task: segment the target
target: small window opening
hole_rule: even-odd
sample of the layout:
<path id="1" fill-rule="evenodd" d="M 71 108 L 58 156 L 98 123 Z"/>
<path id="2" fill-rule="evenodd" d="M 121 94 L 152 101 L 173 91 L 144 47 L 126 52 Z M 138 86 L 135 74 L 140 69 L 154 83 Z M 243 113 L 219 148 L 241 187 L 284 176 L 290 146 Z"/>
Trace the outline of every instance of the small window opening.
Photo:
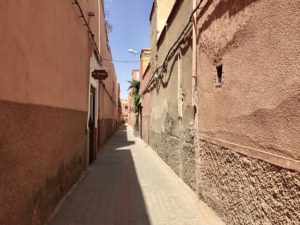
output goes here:
<path id="1" fill-rule="evenodd" d="M 218 84 L 222 84 L 223 82 L 223 68 L 222 64 L 220 65 L 219 65 L 216 67 L 217 71 L 217 80 Z"/>

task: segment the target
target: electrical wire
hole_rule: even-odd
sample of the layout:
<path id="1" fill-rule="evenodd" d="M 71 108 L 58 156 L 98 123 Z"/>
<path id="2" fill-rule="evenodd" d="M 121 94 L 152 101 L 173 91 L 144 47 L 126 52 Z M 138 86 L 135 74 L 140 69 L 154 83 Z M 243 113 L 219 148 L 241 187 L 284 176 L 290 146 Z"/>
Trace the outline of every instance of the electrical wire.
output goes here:
<path id="1" fill-rule="evenodd" d="M 101 59 L 104 61 L 118 62 L 121 63 L 132 63 L 137 62 L 152 61 L 157 59 L 140 60 L 131 60 L 133 61 L 129 60 L 121 60 L 107 59 Z"/>
<path id="2" fill-rule="evenodd" d="M 73 0 L 72 4 L 76 5 L 78 8 L 81 15 L 79 17 L 83 19 L 84 23 L 83 25 L 87 28 L 87 31 L 89 35 L 89 39 L 91 40 L 94 50 L 101 65 L 102 59 L 102 58 L 99 50 L 94 38 L 95 35 L 93 33 L 85 17 L 81 6 L 79 2 L 77 1 L 79 0 Z"/>
<path id="3" fill-rule="evenodd" d="M 184 40 L 185 35 L 188 34 L 189 28 L 190 30 L 190 25 L 192 22 L 193 17 L 195 13 L 199 10 L 203 0 L 200 0 L 200 1 L 197 6 L 192 12 L 186 25 L 177 39 L 169 50 L 161 66 L 160 66 L 155 70 L 143 91 L 140 93 L 144 94 L 152 83 L 153 82 L 153 78 L 156 77 L 156 78 L 160 77 L 167 65 L 169 58 L 177 49 L 180 45 L 180 43 L 183 39 Z M 163 69 L 159 72 L 158 76 L 157 74 L 160 69 Z"/>

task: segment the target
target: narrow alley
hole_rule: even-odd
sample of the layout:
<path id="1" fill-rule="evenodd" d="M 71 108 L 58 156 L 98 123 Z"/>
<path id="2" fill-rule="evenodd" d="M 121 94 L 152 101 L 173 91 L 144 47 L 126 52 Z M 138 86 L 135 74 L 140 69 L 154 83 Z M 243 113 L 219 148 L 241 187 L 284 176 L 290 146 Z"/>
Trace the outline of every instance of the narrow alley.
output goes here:
<path id="1" fill-rule="evenodd" d="M 172 171 L 156 154 L 156 153 L 139 138 L 133 136 L 131 128 L 126 126 L 121 126 L 117 133 L 113 136 L 103 148 L 97 159 L 77 185 L 72 189 L 57 209 L 49 225 L 151 225 L 214 225 L 223 224 L 210 209 L 198 200 L 196 196 Z"/>
<path id="2" fill-rule="evenodd" d="M 1 0 L 0 5 L 0 98 L 0 225 L 300 225 L 300 9 L 300 0 L 131 0 L 127 1 L 107 0 Z"/>

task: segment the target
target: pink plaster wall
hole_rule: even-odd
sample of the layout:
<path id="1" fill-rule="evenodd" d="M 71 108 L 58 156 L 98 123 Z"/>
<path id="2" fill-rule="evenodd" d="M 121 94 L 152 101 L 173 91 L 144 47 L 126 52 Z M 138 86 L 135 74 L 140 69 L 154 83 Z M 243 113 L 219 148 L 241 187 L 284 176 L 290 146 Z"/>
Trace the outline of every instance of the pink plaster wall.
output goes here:
<path id="1" fill-rule="evenodd" d="M 1 12 L 0 19 L 1 34 L 0 39 L 0 51 L 5 55 L 0 62 L 1 73 L 0 78 L 0 95 L 1 99 L 25 103 L 48 105 L 56 107 L 67 108 L 86 111 L 87 107 L 87 95 L 81 93 L 87 93 L 89 69 L 87 65 L 89 63 L 90 49 L 86 31 L 79 16 L 77 8 L 72 5 L 70 1 L 27 1 L 18 0 L 1 2 L 0 7 Z"/>
<path id="2" fill-rule="evenodd" d="M 203 8 L 198 21 L 198 75 L 199 79 L 198 86 L 199 100 L 198 105 L 200 134 L 240 145 L 294 159 L 300 160 L 300 122 L 298 114 L 300 107 L 300 102 L 299 56 L 300 32 L 299 24 L 300 20 L 299 1 L 264 1 L 249 0 L 240 2 L 234 0 L 226 1 L 204 1 Z M 223 63 L 224 77 L 224 84 L 219 87 L 216 86 L 216 65 Z"/>
<path id="3" fill-rule="evenodd" d="M 99 132 L 98 136 L 100 141 L 99 144 L 101 146 L 110 138 L 117 129 L 121 119 L 119 111 L 119 86 L 117 80 L 115 69 L 112 60 L 113 59 L 110 47 L 109 45 L 108 36 L 105 25 L 105 19 L 104 8 L 101 4 L 100 11 L 100 47 L 100 52 L 103 59 L 102 64 L 102 68 L 108 72 L 108 76 L 105 80 L 101 82 L 99 90 L 99 119 L 98 123 L 99 127 Z"/>
<path id="4" fill-rule="evenodd" d="M 197 32 L 197 76 L 198 80 L 197 95 L 198 100 L 197 109 L 198 120 L 196 137 L 199 144 L 196 149 L 196 186 L 199 197 L 217 212 L 227 224 L 297 224 L 299 217 L 299 190 L 300 152 L 300 80 L 299 53 L 300 39 L 300 2 L 290 0 L 286 1 L 250 0 L 241 1 L 237 0 L 221 1 L 217 0 L 211 1 L 203 1 L 198 17 Z M 217 75 L 216 66 L 223 64 L 223 84 L 216 85 Z"/>
<path id="5" fill-rule="evenodd" d="M 88 104 L 89 72 L 91 52 L 91 48 L 86 29 L 83 24 L 76 6 L 71 1 L 51 0 L 53 1 L 38 0 L 30 1 L 17 0 L 13 1 L 0 1 L 0 52 L 3 57 L 0 61 L 0 131 L 0 202 L 6 204 L 0 204 L 0 224 L 11 225 L 37 225 L 44 224 L 59 201 L 78 179 L 82 172 L 86 167 L 86 152 L 87 143 L 86 128 Z M 79 0 L 85 15 L 90 11 L 95 12 L 95 17 L 91 18 L 90 23 L 98 44 L 98 0 Z"/>

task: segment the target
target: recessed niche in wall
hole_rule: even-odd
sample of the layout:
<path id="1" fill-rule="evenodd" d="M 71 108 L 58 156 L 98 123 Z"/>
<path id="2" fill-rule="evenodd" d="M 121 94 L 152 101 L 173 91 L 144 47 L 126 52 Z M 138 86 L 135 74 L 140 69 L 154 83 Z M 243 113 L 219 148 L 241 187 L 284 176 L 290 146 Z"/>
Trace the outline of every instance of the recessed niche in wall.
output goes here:
<path id="1" fill-rule="evenodd" d="M 217 84 L 222 84 L 223 82 L 223 65 L 221 64 L 216 67 L 217 75 Z"/>

